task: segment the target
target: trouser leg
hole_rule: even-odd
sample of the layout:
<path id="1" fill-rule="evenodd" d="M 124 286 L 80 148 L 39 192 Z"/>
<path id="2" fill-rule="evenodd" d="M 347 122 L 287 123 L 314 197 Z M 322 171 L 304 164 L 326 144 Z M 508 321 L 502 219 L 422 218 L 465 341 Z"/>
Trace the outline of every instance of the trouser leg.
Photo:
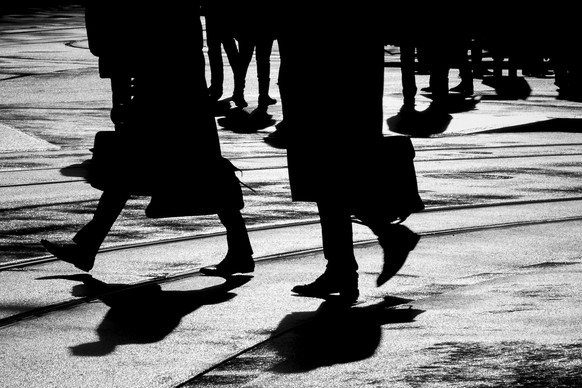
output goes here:
<path id="1" fill-rule="evenodd" d="M 324 202 L 317 202 L 321 224 L 322 236 L 322 240 L 324 256 L 327 261 L 327 269 L 334 272 L 341 273 L 348 273 L 357 271 L 358 265 L 354 254 L 351 216 L 349 212 L 338 205 Z"/>
<path id="2" fill-rule="evenodd" d="M 92 220 L 88 223 L 73 237 L 73 241 L 84 248 L 96 253 L 106 237 L 114 223 L 123 209 L 130 196 L 124 192 L 108 191 L 103 191 L 97 207 L 93 215 Z"/>
<path id="3" fill-rule="evenodd" d="M 240 211 L 236 210 L 225 211 L 218 214 L 220 220 L 227 232 L 227 238 L 228 252 L 229 254 L 244 255 L 252 255 L 253 252 L 245 222 Z"/>

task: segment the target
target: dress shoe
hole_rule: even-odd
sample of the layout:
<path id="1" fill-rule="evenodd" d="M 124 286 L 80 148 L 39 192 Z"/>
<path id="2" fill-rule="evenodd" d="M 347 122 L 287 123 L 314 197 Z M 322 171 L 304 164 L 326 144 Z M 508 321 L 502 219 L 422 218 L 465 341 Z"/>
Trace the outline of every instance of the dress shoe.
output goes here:
<path id="1" fill-rule="evenodd" d="M 340 275 L 335 275 L 330 271 L 326 271 L 313 282 L 308 284 L 295 286 L 291 291 L 302 296 L 322 298 L 325 299 L 332 294 L 339 293 L 341 300 L 349 303 L 355 303 L 359 297 L 358 282 L 358 274 L 354 273 L 342 276 Z"/>
<path id="2" fill-rule="evenodd" d="M 384 263 L 383 268 L 377 279 L 377 286 L 381 286 L 394 276 L 403 266 L 409 254 L 416 246 L 421 237 L 403 225 L 389 225 L 386 232 L 381 235 L 378 240 L 384 251 Z"/>
<path id="3" fill-rule="evenodd" d="M 89 272 L 94 267 L 95 255 L 84 249 L 82 247 L 75 243 L 60 245 L 55 244 L 47 240 L 43 239 L 41 243 L 46 250 L 58 259 L 74 265 L 77 268 L 83 271 Z"/>
<path id="4" fill-rule="evenodd" d="M 250 273 L 254 271 L 255 265 L 253 258 L 250 255 L 246 256 L 227 255 L 227 256 L 218 264 L 201 268 L 200 272 L 208 276 L 215 276 L 227 278 L 237 273 Z"/>

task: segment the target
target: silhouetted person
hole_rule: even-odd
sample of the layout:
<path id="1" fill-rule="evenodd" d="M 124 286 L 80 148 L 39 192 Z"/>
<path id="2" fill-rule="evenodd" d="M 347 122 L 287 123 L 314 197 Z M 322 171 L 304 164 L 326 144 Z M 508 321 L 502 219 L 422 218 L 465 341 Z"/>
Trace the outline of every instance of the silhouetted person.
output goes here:
<path id="1" fill-rule="evenodd" d="M 146 7 L 136 1 L 123 3 L 125 19 L 116 14 L 116 25 L 111 25 L 111 19 L 101 19 L 103 30 L 113 28 L 121 33 L 114 38 L 126 46 L 125 63 L 134 75 L 133 93 L 123 131 L 120 135 L 135 139 L 138 152 L 134 154 L 139 160 L 136 164 L 141 171 L 128 171 L 127 174 L 144 174 L 153 197 L 179 197 L 193 184 L 188 180 L 198 178 L 196 185 L 207 190 L 222 184 L 220 178 L 194 173 L 198 170 L 211 170 L 223 163 L 215 121 L 211 110 L 205 76 L 205 65 L 199 3 L 191 2 L 186 5 L 168 0 L 163 5 L 174 11 L 171 19 L 158 18 L 159 8 Z M 71 263 L 81 270 L 88 271 L 92 269 L 97 251 L 132 193 L 132 187 L 125 187 L 124 177 L 122 172 L 104 190 L 92 219 L 73 238 L 73 243 L 58 245 L 45 240 L 41 241 L 44 247 L 59 259 Z M 228 251 L 223 261 L 215 266 L 203 270 L 205 274 L 225 276 L 240 272 L 252 272 L 254 268 L 251 245 L 240 209 L 241 196 L 238 201 L 221 203 L 217 213 L 227 232 Z M 87 4 L 89 13 L 96 7 L 111 6 L 98 2 Z M 87 24 L 89 39 L 95 36 L 91 29 L 95 24 Z M 110 8 L 104 15 L 118 12 L 118 8 Z M 164 42 L 158 45 L 152 53 L 152 42 Z M 194 47 L 195 58 L 185 47 Z M 130 166 L 119 166 L 119 170 L 124 171 Z M 184 98 L 184 90 L 188 91 L 189 98 Z"/>
<path id="2" fill-rule="evenodd" d="M 99 2 L 95 0 L 87 1 L 85 20 L 89 47 L 92 54 L 98 58 L 99 74 L 101 78 L 110 79 L 111 84 L 112 100 L 111 118 L 117 130 L 121 129 L 127 118 L 129 104 L 132 97 L 132 79 L 135 75 L 135 68 L 132 64 L 132 53 L 125 38 L 131 33 L 129 21 L 132 17 L 130 7 L 121 2 L 114 6 L 105 2 Z"/>
<path id="3" fill-rule="evenodd" d="M 248 69 L 254 53 L 257 67 L 257 75 L 259 92 L 258 101 L 258 105 L 261 110 L 266 111 L 269 105 L 274 105 L 277 101 L 269 96 L 270 84 L 270 59 L 275 39 L 275 23 L 279 23 L 278 14 L 277 18 L 273 18 L 271 12 L 267 12 L 268 9 L 273 7 L 271 3 L 264 0 L 257 0 L 245 4 L 238 29 L 237 36 L 241 61 L 240 78 L 246 80 Z M 237 106 L 247 106 L 244 97 L 244 93 L 239 91 L 233 96 L 233 100 Z"/>
<path id="4" fill-rule="evenodd" d="M 454 42 L 455 46 L 454 57 L 455 63 L 458 68 L 459 72 L 460 83 L 449 90 L 452 92 L 458 93 L 463 96 L 471 96 L 474 94 L 473 75 L 473 69 L 470 58 L 469 53 L 471 49 L 471 38 L 470 34 L 464 35 Z"/>
<path id="5" fill-rule="evenodd" d="M 384 200 L 388 189 L 382 179 L 383 166 L 379 162 L 378 144 L 382 138 L 382 113 L 384 62 L 384 46 L 382 27 L 385 23 L 382 3 L 341 3 L 321 2 L 310 4 L 308 13 L 301 4 L 286 1 L 279 12 L 286 17 L 279 20 L 281 30 L 278 40 L 281 58 L 280 91 L 285 110 L 285 123 L 290 127 L 287 154 L 292 200 L 317 203 L 321 224 L 323 251 L 327 264 L 324 273 L 311 283 L 296 286 L 292 290 L 299 295 L 320 297 L 339 292 L 341 298 L 349 303 L 356 301 L 359 295 L 358 280 L 358 265 L 354 254 L 351 216 L 356 215 L 377 235 L 385 256 L 385 266 L 377 284 L 382 284 L 397 272 L 410 250 L 414 248 L 419 237 L 403 225 L 395 225 L 390 223 L 400 217 L 395 209 Z M 350 98 L 349 109 L 345 104 L 345 98 Z M 357 42 L 354 46 L 345 42 Z"/>
<path id="6" fill-rule="evenodd" d="M 548 37 L 548 44 L 550 48 L 550 61 L 555 74 L 555 84 L 559 94 L 559 98 L 581 102 L 582 100 L 582 59 L 578 45 L 580 40 L 578 34 L 578 29 L 579 17 L 574 7 L 564 3 L 550 8 L 546 14 L 547 20 L 560 20 L 553 28 L 544 30 Z"/>
<path id="7" fill-rule="evenodd" d="M 237 2 L 228 0 L 205 0 L 202 4 L 202 8 L 206 23 L 206 40 L 211 78 L 210 79 L 209 94 L 212 101 L 217 101 L 222 97 L 224 90 L 224 66 L 222 53 L 224 49 L 234 76 L 234 87 L 233 96 L 240 96 L 244 91 L 244 78 L 241 78 L 241 60 L 238 46 L 235 39 L 237 7 Z"/>

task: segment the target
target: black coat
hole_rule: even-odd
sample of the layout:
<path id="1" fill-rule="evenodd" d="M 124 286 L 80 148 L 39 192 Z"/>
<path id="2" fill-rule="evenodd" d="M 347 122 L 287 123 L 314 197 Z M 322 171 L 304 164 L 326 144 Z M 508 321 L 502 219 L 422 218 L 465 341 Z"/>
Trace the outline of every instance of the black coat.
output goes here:
<path id="1" fill-rule="evenodd" d="M 374 3 L 368 2 L 369 8 L 359 8 L 352 3 L 327 3 L 309 7 L 308 12 L 289 1 L 282 12 L 290 22 L 281 24 L 279 35 L 281 62 L 279 83 L 285 122 L 290 127 L 290 143 L 288 147 L 288 164 L 292 198 L 297 201 L 337 201 L 354 208 L 381 196 L 382 189 L 375 178 L 378 167 L 377 148 L 383 129 L 384 38 L 382 31 L 384 17 Z"/>

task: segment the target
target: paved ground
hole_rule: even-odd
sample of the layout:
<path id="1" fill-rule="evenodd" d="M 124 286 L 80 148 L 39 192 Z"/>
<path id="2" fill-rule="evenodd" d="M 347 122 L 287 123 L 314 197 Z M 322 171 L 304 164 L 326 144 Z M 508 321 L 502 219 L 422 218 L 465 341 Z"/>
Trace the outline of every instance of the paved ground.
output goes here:
<path id="1" fill-rule="evenodd" d="M 225 240 L 212 219 L 206 220 L 194 230 L 179 222 L 151 225 L 136 215 L 141 201 L 120 220 L 112 242 L 98 255 L 97 264 L 89 276 L 59 262 L 0 270 L 4 292 L 0 297 L 0 387 L 216 387 L 582 387 L 582 332 L 580 328 L 582 273 L 580 245 L 582 184 L 580 103 L 558 99 L 552 79 L 528 79 L 533 93 L 525 100 L 502 100 L 489 87 L 475 83 L 481 101 L 475 110 L 454 114 L 448 129 L 437 137 L 413 139 L 420 188 L 428 209 L 411 217 L 405 224 L 423 236 L 398 276 L 379 288 L 374 284 L 382 265 L 382 251 L 366 228 L 354 225 L 362 295 L 360 303 L 349 310 L 333 301 L 292 296 L 291 286 L 314 279 L 323 269 L 318 226 L 312 207 L 299 208 L 288 201 L 284 151 L 271 150 L 261 139 L 274 128 L 243 135 L 221 130 L 220 134 L 226 155 L 237 159 L 249 185 L 265 189 L 248 196 L 246 209 L 258 266 L 253 276 L 239 276 L 228 281 L 199 275 L 197 269 L 222 257 Z M 67 201 L 85 199 L 87 215 L 98 193 L 82 182 L 63 183 L 58 168 L 86 159 L 95 131 L 108 126 L 108 86 L 95 77 L 95 61 L 87 52 L 79 9 L 67 9 L 3 19 L 0 134 L 2 239 L 10 263 L 46 256 L 33 242 L 45 236 L 66 238 L 81 221 L 78 202 Z M 386 67 L 385 117 L 390 118 L 399 108 L 398 68 Z M 281 119 L 280 104 L 271 109 L 275 121 Z M 251 81 L 249 100 L 256 96 L 256 86 Z M 429 102 L 419 95 L 419 110 Z"/>

